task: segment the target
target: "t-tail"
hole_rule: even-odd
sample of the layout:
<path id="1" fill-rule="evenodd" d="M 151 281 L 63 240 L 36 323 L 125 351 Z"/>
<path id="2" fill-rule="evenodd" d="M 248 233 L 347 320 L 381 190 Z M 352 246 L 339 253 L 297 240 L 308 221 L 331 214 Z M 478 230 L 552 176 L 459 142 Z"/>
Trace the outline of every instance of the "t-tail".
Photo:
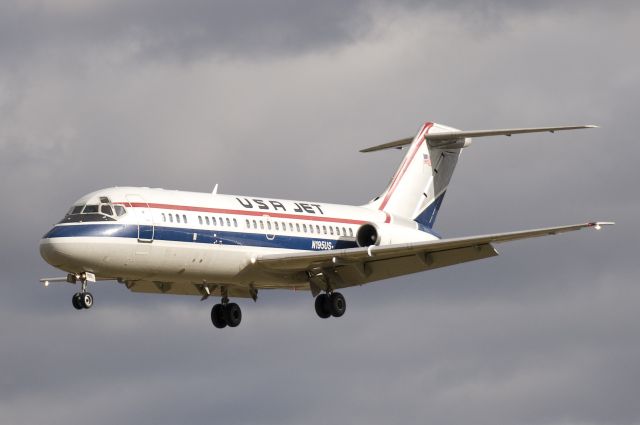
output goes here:
<path id="1" fill-rule="evenodd" d="M 385 191 L 367 206 L 398 216 L 413 220 L 426 230 L 432 229 L 462 150 L 470 145 L 472 137 L 481 137 L 541 132 L 550 132 L 597 127 L 592 125 L 504 129 L 469 131 L 463 131 L 440 124 L 427 122 L 419 130 L 414 138 L 402 139 L 362 150 L 361 153 L 393 148 L 401 148 L 406 145 L 410 145 L 404 158 Z"/>

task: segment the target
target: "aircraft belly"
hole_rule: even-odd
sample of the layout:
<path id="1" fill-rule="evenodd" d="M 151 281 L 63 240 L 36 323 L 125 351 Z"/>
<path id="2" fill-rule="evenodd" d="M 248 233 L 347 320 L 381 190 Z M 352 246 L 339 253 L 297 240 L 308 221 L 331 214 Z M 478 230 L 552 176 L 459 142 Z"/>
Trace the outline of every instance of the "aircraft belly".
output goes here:
<path id="1" fill-rule="evenodd" d="M 237 275 L 242 264 L 248 261 L 247 255 L 240 247 L 228 247 L 220 245 L 194 245 L 187 243 L 180 243 L 160 241 L 155 241 L 149 244 L 148 254 L 135 254 L 135 264 L 131 271 L 135 271 L 136 277 L 141 278 L 158 279 L 166 281 L 227 281 Z"/>
<path id="2" fill-rule="evenodd" d="M 221 296 L 221 290 L 223 286 L 230 297 L 252 297 L 252 291 L 266 289 L 309 290 L 306 273 L 289 273 L 285 275 L 266 272 L 258 272 L 250 266 L 252 258 L 264 253 L 283 252 L 278 249 L 260 249 L 232 246 L 214 245 L 199 249 L 181 245 L 154 242 L 154 247 L 150 250 L 149 259 L 141 259 L 135 267 L 136 273 L 124 279 L 127 287 L 133 292 L 158 293 L 180 295 L 205 295 L 205 285 L 209 290 L 209 296 Z M 149 266 L 145 265 L 142 261 L 149 261 Z"/>

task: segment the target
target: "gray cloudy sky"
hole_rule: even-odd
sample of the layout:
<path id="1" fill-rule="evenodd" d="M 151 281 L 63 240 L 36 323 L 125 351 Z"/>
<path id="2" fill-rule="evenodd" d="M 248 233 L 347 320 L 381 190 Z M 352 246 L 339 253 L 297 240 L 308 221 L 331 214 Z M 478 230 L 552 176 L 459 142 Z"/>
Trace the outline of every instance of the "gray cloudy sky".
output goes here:
<path id="1" fill-rule="evenodd" d="M 133 423 L 324 424 L 334 422 L 357 424 L 456 424 L 640 425 L 640 354 L 638 261 L 639 235 L 637 114 L 640 109 L 640 6 L 637 2 L 377 1 L 270 1 L 29 0 L 0 2 L 0 194 L 4 201 L 0 265 L 0 422 L 8 424 Z M 111 185 L 134 185 L 208 191 L 218 182 L 222 192 L 363 204 L 383 189 L 401 158 L 398 152 L 359 154 L 357 149 L 410 135 L 427 119 L 466 129 L 594 123 L 601 129 L 561 134 L 478 140 L 464 154 L 436 226 L 443 235 L 458 236 L 601 219 L 617 221 L 617 226 L 599 233 L 585 232 L 499 246 L 501 257 L 343 291 L 350 306 L 342 320 L 318 320 L 308 293 L 264 292 L 258 304 L 242 301 L 244 321 L 235 331 L 216 331 L 208 320 L 211 303 L 189 298 L 132 294 L 114 282 L 95 285 L 96 307 L 80 314 L 71 307 L 72 286 L 41 288 L 36 279 L 59 274 L 40 259 L 37 249 L 40 236 L 84 193 Z"/>

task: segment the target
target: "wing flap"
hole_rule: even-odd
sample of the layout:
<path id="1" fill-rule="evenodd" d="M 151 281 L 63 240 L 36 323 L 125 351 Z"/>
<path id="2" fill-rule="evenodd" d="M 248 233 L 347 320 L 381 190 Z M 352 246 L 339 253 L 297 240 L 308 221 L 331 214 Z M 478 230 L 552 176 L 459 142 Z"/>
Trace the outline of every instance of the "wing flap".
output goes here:
<path id="1" fill-rule="evenodd" d="M 381 259 L 373 259 L 366 262 L 347 264 L 330 269 L 329 279 L 333 288 L 338 288 L 359 285 L 371 282 L 434 269 L 497 256 L 498 252 L 489 243 L 476 246 L 451 249 L 426 254 L 420 253 Z M 322 273 L 329 273 L 326 268 Z M 336 274 L 341 279 L 335 279 Z"/>

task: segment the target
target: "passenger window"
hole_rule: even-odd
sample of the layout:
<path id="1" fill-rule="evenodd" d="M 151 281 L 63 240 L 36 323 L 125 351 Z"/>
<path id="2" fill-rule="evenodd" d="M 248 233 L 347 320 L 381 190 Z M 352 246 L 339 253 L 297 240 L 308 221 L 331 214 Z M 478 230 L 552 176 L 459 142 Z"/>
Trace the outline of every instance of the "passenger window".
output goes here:
<path id="1" fill-rule="evenodd" d="M 261 219 L 259 222 L 260 225 L 260 229 L 263 230 L 264 230 L 264 223 Z"/>
<path id="2" fill-rule="evenodd" d="M 208 216 L 205 216 L 205 222 L 208 227 L 210 225 L 210 221 Z"/>
<path id="3" fill-rule="evenodd" d="M 257 224 L 256 220 L 253 220 L 253 228 L 256 229 L 257 229 Z"/>
<path id="4" fill-rule="evenodd" d="M 310 224 L 309 227 L 309 231 L 312 235 L 314 233 L 314 229 L 313 225 Z"/>
<path id="5" fill-rule="evenodd" d="M 183 216 L 183 222 L 186 223 L 187 223 L 187 219 L 186 215 L 183 214 L 182 218 Z"/>
<path id="6" fill-rule="evenodd" d="M 303 229 L 304 233 L 307 233 L 307 228 L 306 224 L 303 224 Z"/>
<path id="7" fill-rule="evenodd" d="M 182 222 L 180 220 L 180 215 L 178 214 L 176 214 L 176 222 L 178 223 Z"/>
<path id="8" fill-rule="evenodd" d="M 238 224 L 236 219 L 234 217 L 233 222 L 234 227 L 238 227 Z"/>
<path id="9" fill-rule="evenodd" d="M 173 222 L 173 214 L 169 213 L 168 216 L 169 216 L 169 220 L 172 224 Z"/>
<path id="10" fill-rule="evenodd" d="M 320 234 L 320 229 L 319 225 L 316 225 L 316 233 Z"/>
<path id="11" fill-rule="evenodd" d="M 351 228 L 349 228 L 349 236 L 352 237 L 353 237 L 353 229 Z"/>
<path id="12" fill-rule="evenodd" d="M 107 215 L 112 216 L 113 214 L 113 210 L 110 205 L 101 205 L 100 210 L 101 213 Z"/>
<path id="13" fill-rule="evenodd" d="M 299 223 L 296 223 L 296 228 L 297 232 L 300 232 L 300 227 Z"/>
<path id="14" fill-rule="evenodd" d="M 165 213 L 161 213 L 163 223 L 164 222 L 166 222 L 166 215 Z"/>
<path id="15" fill-rule="evenodd" d="M 229 226 L 231 226 L 230 221 L 230 219 L 228 218 L 226 218 L 226 222 L 227 226 L 231 227 Z"/>
<path id="16" fill-rule="evenodd" d="M 331 226 L 329 227 L 330 235 L 333 235 L 334 234 L 333 227 Z"/>
<path id="17" fill-rule="evenodd" d="M 203 223 L 202 216 L 198 216 L 198 221 L 201 226 Z"/>
<path id="18" fill-rule="evenodd" d="M 276 222 L 274 223 L 275 227 L 275 230 L 278 231 L 279 231 L 279 226 L 278 222 Z"/>
<path id="19" fill-rule="evenodd" d="M 271 222 L 267 221 L 267 226 L 268 230 L 271 230 Z"/>
<path id="20" fill-rule="evenodd" d="M 291 223 L 289 223 L 289 227 L 290 231 L 294 231 L 293 224 Z"/>
<path id="21" fill-rule="evenodd" d="M 281 223 L 282 226 L 282 230 L 285 231 L 286 231 L 286 223 L 284 222 Z"/>
<path id="22" fill-rule="evenodd" d="M 221 227 L 225 226 L 224 225 L 224 221 L 222 217 L 219 217 L 219 222 Z"/>
<path id="23" fill-rule="evenodd" d="M 323 232 L 326 236 L 327 233 L 327 229 L 326 226 L 323 225 Z"/>
<path id="24" fill-rule="evenodd" d="M 343 236 L 347 236 L 347 232 L 345 226 L 344 228 L 343 226 L 342 231 Z"/>
<path id="25" fill-rule="evenodd" d="M 250 228 L 250 220 L 248 219 L 246 219 L 246 227 L 249 228 Z"/>
<path id="26" fill-rule="evenodd" d="M 217 226 L 217 221 L 215 217 L 212 217 L 212 224 L 213 226 Z"/>

